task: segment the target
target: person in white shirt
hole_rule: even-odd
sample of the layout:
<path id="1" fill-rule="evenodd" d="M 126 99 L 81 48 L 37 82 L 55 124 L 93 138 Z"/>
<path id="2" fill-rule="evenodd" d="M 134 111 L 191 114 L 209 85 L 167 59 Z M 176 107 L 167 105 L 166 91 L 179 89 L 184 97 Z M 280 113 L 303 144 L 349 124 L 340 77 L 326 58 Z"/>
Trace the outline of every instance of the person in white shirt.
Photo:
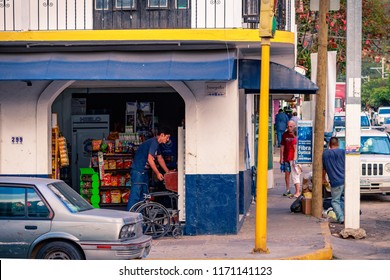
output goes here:
<path id="1" fill-rule="evenodd" d="M 291 120 L 294 121 L 296 126 L 298 125 L 298 120 L 299 120 L 301 119 L 297 116 L 297 112 L 293 112 L 293 116 L 292 116 Z"/>

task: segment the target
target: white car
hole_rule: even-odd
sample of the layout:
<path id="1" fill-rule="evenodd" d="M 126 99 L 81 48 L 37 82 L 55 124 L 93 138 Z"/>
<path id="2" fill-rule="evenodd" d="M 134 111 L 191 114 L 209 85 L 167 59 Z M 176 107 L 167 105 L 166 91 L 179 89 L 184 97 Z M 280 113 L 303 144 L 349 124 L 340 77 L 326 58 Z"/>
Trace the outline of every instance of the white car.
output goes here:
<path id="1" fill-rule="evenodd" d="M 361 194 L 371 194 L 390 193 L 390 136 L 386 132 L 374 129 L 369 130 L 361 129 L 361 136 L 360 159 L 361 162 L 360 177 L 360 190 Z M 339 140 L 339 147 L 345 150 L 345 131 L 341 131 L 337 133 L 337 137 Z"/>
<path id="2" fill-rule="evenodd" d="M 61 180 L 21 177 L 0 177 L 0 258 L 51 259 L 91 260 L 95 259 L 110 260 L 123 260 L 144 258 L 149 254 L 151 247 L 151 237 L 143 234 L 143 216 L 138 213 L 133 213 L 126 211 L 103 209 L 95 209 L 75 191 Z"/>
<path id="3" fill-rule="evenodd" d="M 341 112 L 335 113 L 334 118 L 334 130 L 338 131 L 343 130 L 345 130 L 346 118 L 346 114 L 344 110 L 343 112 Z M 360 115 L 360 121 L 361 129 L 370 129 L 371 127 L 371 123 L 367 114 L 363 112 L 361 112 Z"/>
<path id="4" fill-rule="evenodd" d="M 388 117 L 384 118 L 383 128 L 384 127 L 386 132 L 390 133 L 390 117 Z"/>
<path id="5" fill-rule="evenodd" d="M 384 119 L 388 117 L 390 117 L 390 107 L 379 107 L 378 110 L 376 120 L 376 124 L 379 125 L 383 125 L 384 123 Z"/>

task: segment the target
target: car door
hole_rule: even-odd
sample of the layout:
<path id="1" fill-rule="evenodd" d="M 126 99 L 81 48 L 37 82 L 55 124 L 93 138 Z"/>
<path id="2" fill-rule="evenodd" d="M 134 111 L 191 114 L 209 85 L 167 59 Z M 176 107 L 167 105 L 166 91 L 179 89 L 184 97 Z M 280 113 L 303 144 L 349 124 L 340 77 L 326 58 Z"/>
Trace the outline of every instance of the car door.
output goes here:
<path id="1" fill-rule="evenodd" d="M 33 186 L 0 185 L 0 258 L 28 258 L 29 249 L 32 242 L 41 235 L 50 231 L 51 225 L 51 219 L 53 215 L 48 205 Z"/>

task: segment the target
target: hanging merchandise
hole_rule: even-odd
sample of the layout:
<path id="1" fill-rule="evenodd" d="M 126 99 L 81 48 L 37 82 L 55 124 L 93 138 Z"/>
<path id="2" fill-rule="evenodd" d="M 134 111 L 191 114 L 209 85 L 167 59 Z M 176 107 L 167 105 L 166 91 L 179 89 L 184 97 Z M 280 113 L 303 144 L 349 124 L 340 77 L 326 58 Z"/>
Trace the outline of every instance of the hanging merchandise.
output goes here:
<path id="1" fill-rule="evenodd" d="M 58 145 L 60 157 L 60 166 L 62 167 L 60 168 L 69 166 L 69 159 L 68 154 L 67 143 L 65 137 L 61 136 L 58 139 Z"/>

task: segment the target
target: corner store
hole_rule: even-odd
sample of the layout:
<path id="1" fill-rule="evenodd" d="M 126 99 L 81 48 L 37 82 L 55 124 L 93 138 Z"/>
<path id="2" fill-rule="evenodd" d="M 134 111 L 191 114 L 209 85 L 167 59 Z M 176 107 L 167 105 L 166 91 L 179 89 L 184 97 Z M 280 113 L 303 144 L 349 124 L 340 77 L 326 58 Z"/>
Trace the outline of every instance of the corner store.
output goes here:
<path id="1" fill-rule="evenodd" d="M 250 167 L 254 165 L 254 139 L 255 131 L 252 119 L 255 115 L 255 98 L 251 95 L 245 95 L 237 75 L 245 72 L 237 67 L 239 59 L 258 59 L 260 55 L 258 29 L 241 29 L 242 18 L 241 9 L 234 9 L 234 14 L 227 16 L 239 25 L 228 28 L 209 30 L 194 29 L 178 30 L 130 30 L 50 32 L 13 32 L 9 37 L 12 55 L 7 53 L 0 58 L 6 71 L 0 73 L 2 91 L 1 98 L 3 120 L 0 169 L 2 174 L 20 174 L 46 177 L 50 172 L 51 153 L 49 149 L 51 128 L 51 104 L 66 89 L 72 87 L 83 88 L 100 87 L 107 88 L 118 87 L 122 81 L 125 88 L 136 88 L 147 82 L 152 89 L 162 84 L 180 95 L 184 99 L 186 124 L 185 139 L 185 154 L 186 224 L 189 234 L 226 233 L 236 233 L 250 202 Z M 294 32 L 286 25 L 286 31 L 278 31 L 272 43 L 272 61 L 281 63 L 291 69 L 294 65 Z M 207 94 L 205 87 L 207 82 L 221 82 L 227 95 L 218 96 Z M 176 53 L 185 54 L 184 62 L 188 62 L 185 67 L 178 67 L 171 62 L 181 63 L 182 59 L 171 61 L 166 58 L 177 58 Z M 23 135 L 25 140 L 23 145 L 10 145 L 8 138 Z M 151 50 L 165 54 L 165 63 L 153 58 Z M 69 111 L 69 97 L 63 96 L 64 112 Z M 294 13 L 286 9 L 286 19 L 293 24 Z M 259 77 L 259 72 L 246 73 L 242 77 Z M 62 130 L 70 125 L 69 121 L 63 120 L 60 125 Z M 150 61 L 155 61 L 154 67 L 148 67 Z M 246 146 L 251 157 L 247 157 Z M 220 219 L 221 213 L 226 219 Z"/>

